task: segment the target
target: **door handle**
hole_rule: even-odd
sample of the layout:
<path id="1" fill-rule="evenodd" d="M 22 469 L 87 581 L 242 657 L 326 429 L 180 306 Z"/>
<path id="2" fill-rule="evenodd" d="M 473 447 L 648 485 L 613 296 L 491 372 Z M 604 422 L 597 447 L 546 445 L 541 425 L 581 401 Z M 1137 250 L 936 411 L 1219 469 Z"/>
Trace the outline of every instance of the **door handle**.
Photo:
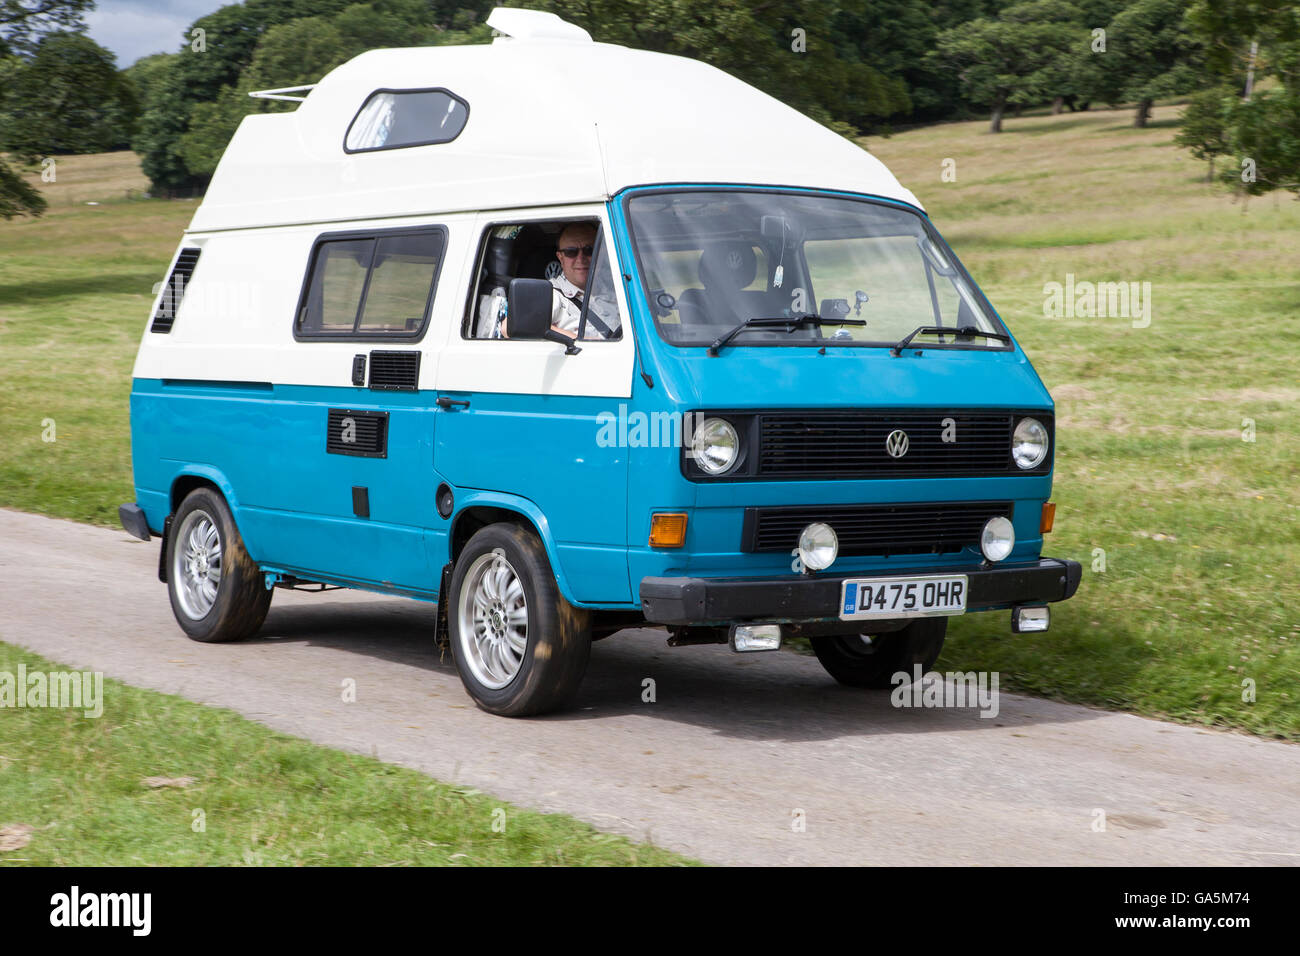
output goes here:
<path id="1" fill-rule="evenodd" d="M 437 406 L 443 409 L 449 409 L 455 406 L 461 406 L 468 408 L 471 403 L 467 400 L 454 400 L 445 396 L 439 396 L 436 400 Z"/>

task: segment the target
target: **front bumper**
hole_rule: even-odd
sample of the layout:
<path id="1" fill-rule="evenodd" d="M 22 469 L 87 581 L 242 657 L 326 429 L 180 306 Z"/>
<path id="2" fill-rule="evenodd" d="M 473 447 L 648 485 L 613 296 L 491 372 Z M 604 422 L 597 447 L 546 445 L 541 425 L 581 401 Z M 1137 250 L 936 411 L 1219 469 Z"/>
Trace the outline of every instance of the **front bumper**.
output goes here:
<path id="1" fill-rule="evenodd" d="M 641 610 L 647 622 L 670 625 L 714 625 L 745 621 L 791 622 L 837 621 L 843 580 L 849 579 L 964 574 L 968 579 L 967 612 L 1026 604 L 1041 604 L 1069 599 L 1076 592 L 1081 578 L 1081 565 L 1073 560 L 1042 558 L 1034 564 L 1012 566 L 986 565 L 964 568 L 909 569 L 897 572 L 865 572 L 757 578 L 645 577 L 640 586 Z"/>

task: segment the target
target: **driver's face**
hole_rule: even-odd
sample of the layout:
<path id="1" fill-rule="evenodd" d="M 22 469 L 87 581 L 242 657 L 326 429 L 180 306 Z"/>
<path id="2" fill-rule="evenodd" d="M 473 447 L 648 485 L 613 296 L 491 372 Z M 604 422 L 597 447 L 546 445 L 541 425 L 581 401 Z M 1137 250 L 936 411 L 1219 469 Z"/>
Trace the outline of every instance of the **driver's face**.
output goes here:
<path id="1" fill-rule="evenodd" d="M 592 255 L 586 249 L 594 244 L 596 231 L 593 227 L 585 226 L 567 227 L 561 234 L 557 244 L 557 254 L 564 276 L 579 289 L 585 289 L 589 275 Z M 571 256 L 566 254 L 575 250 L 576 254 Z"/>

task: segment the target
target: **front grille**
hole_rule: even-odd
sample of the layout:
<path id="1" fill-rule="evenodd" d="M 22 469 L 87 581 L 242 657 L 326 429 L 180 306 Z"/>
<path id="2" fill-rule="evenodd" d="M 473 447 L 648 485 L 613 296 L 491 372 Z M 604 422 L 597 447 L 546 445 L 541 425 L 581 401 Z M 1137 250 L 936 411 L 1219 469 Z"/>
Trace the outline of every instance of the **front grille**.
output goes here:
<path id="1" fill-rule="evenodd" d="M 976 413 L 936 410 L 932 411 L 883 412 L 879 411 L 820 413 L 812 412 L 768 413 L 760 416 L 757 477 L 775 479 L 866 479 L 992 476 L 1007 474 L 1042 474 L 1051 469 L 1051 454 L 1037 470 L 1021 471 L 1011 459 L 1011 434 L 1020 414 L 1013 412 Z M 886 441 L 895 429 L 907 433 L 907 453 L 893 458 L 886 450 Z M 1052 416 L 1035 412 L 1036 416 L 1052 434 Z"/>
<path id="2" fill-rule="evenodd" d="M 960 551 L 969 546 L 978 546 L 981 530 L 989 518 L 1000 515 L 1012 518 L 1012 502 L 987 502 L 748 508 L 745 512 L 741 550 L 747 552 L 792 552 L 797 546 L 800 533 L 810 522 L 819 521 L 832 526 L 838 538 L 840 554 L 846 556 L 881 556 L 911 554 L 945 554 Z"/>

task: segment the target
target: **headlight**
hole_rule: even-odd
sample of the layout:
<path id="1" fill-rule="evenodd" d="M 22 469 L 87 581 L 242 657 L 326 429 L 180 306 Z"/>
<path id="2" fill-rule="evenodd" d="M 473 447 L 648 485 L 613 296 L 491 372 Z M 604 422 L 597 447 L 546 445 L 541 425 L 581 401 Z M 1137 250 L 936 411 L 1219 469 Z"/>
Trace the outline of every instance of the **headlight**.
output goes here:
<path id="1" fill-rule="evenodd" d="M 982 531 L 980 542 L 981 550 L 987 560 L 991 562 L 997 562 L 1006 558 L 1011 552 L 1014 546 L 1015 540 L 1014 530 L 1011 522 L 1006 517 L 996 516 L 987 521 Z"/>
<path id="2" fill-rule="evenodd" d="M 1042 423 L 1033 418 L 1024 418 L 1019 421 L 1013 433 L 1013 457 L 1017 466 L 1023 470 L 1030 470 L 1039 466 L 1047 456 L 1049 445 L 1048 433 Z"/>
<path id="3" fill-rule="evenodd" d="M 737 460 L 740 448 L 738 435 L 734 427 L 727 421 L 717 418 L 705 419 L 695 430 L 692 439 L 691 454 L 697 465 L 702 471 L 711 476 L 721 475 L 730 469 Z"/>
<path id="4" fill-rule="evenodd" d="M 838 538 L 832 527 L 822 522 L 814 522 L 803 529 L 798 542 L 798 555 L 805 567 L 812 571 L 825 570 L 835 561 L 838 553 Z"/>

